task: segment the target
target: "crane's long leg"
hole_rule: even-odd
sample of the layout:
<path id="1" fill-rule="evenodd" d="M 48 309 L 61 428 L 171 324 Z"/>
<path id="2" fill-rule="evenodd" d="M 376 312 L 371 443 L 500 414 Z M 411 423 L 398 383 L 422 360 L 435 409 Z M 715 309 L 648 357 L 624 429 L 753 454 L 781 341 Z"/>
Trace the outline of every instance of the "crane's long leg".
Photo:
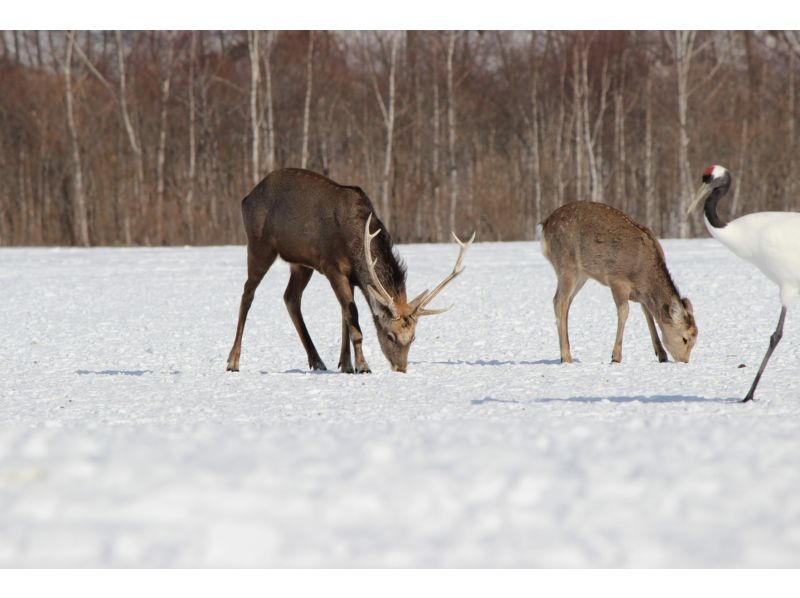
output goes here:
<path id="1" fill-rule="evenodd" d="M 777 327 L 773 334 L 771 335 L 768 349 L 764 357 L 760 367 L 750 389 L 742 402 L 747 402 L 753 400 L 756 388 L 773 351 L 778 344 L 782 337 L 784 323 L 787 310 L 787 306 L 782 307 L 782 308 Z"/>

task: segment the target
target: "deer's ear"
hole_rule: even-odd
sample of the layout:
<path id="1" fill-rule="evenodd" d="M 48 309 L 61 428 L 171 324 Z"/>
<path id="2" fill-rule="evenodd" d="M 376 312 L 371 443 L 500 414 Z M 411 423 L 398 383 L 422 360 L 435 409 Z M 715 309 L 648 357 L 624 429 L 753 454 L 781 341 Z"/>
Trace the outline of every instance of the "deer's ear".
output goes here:
<path id="1" fill-rule="evenodd" d="M 682 303 L 684 307 L 689 314 L 693 316 L 693 306 L 691 302 L 688 298 L 682 298 Z"/>
<path id="2" fill-rule="evenodd" d="M 388 309 L 392 309 L 386 298 L 380 293 L 371 285 L 367 285 L 367 288 L 370 295 L 376 302 L 382 305 Z"/>
<path id="3" fill-rule="evenodd" d="M 679 298 L 673 297 L 668 307 L 668 316 L 674 323 L 678 324 L 682 319 L 684 315 L 685 311 L 684 305 Z"/>

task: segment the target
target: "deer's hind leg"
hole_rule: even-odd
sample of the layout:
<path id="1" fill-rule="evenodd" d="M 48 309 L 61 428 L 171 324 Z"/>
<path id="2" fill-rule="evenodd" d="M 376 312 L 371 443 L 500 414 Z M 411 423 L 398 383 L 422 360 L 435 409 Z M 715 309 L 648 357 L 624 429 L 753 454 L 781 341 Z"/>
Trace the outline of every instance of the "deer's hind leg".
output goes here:
<path id="1" fill-rule="evenodd" d="M 227 363 L 227 371 L 238 372 L 242 338 L 246 320 L 256 290 L 262 279 L 274 262 L 277 256 L 276 252 L 270 249 L 257 253 L 248 245 L 247 263 L 248 267 L 248 277 L 245 283 L 240 305 L 238 323 L 234 343 L 229 355 Z"/>
<path id="2" fill-rule="evenodd" d="M 641 307 L 646 319 L 654 350 L 657 356 L 659 362 L 663 363 L 668 361 L 668 356 L 659 338 L 653 316 L 642 303 Z"/>
<path id="3" fill-rule="evenodd" d="M 574 298 L 586 282 L 587 277 L 573 270 L 558 272 L 558 283 L 556 293 L 553 300 L 557 328 L 559 337 L 560 353 L 562 363 L 571 363 L 572 359 L 570 349 L 568 330 L 568 317 L 571 304 Z"/>
<path id="4" fill-rule="evenodd" d="M 284 294 L 284 302 L 306 352 L 310 370 L 326 370 L 325 365 L 321 359 L 314 345 L 303 319 L 301 307 L 302 294 L 313 274 L 313 270 L 304 266 L 293 264 L 290 268 L 290 278 Z"/>

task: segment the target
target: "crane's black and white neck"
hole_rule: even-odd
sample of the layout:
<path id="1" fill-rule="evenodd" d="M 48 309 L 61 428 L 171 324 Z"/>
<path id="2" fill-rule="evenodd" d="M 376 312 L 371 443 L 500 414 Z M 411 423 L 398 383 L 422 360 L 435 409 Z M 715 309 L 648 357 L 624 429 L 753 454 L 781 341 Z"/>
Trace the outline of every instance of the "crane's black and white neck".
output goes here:
<path id="1" fill-rule="evenodd" d="M 702 179 L 702 184 L 698 190 L 687 213 L 695 210 L 699 203 L 704 202 L 704 214 L 708 228 L 722 229 L 726 227 L 728 223 L 721 218 L 717 211 L 717 207 L 720 200 L 730 189 L 732 182 L 732 178 L 730 173 L 725 167 L 718 165 L 713 165 L 704 172 Z"/>

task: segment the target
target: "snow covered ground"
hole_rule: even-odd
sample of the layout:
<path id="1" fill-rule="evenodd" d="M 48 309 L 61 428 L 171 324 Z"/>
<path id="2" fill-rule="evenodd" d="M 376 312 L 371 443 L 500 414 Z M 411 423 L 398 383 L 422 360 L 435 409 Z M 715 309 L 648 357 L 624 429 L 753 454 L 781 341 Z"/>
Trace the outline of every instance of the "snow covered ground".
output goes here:
<path id="1" fill-rule="evenodd" d="M 535 243 L 476 244 L 466 256 L 467 269 L 431 307 L 456 303 L 452 311 L 420 322 L 407 374 L 392 373 L 380 352 L 363 297 L 358 298 L 371 376 L 306 372 L 306 357 L 281 301 L 289 268 L 277 262 L 260 287 L 250 313 L 239 374 L 225 373 L 245 271 L 245 248 L 93 249 L 0 249 L 0 565 L 6 567 L 352 566 L 491 567 L 716 567 L 800 567 L 800 305 L 789 311 L 783 340 L 770 363 L 754 403 L 741 404 L 780 312 L 776 287 L 712 240 L 664 241 L 668 263 L 678 286 L 694 303 L 700 334 L 690 364 L 657 364 L 639 308 L 631 309 L 620 365 L 609 364 L 617 316 L 609 290 L 591 281 L 576 298 L 570 318 L 574 364 L 560 364 L 552 307 L 555 276 Z M 304 313 L 313 338 L 329 368 L 336 365 L 340 340 L 339 310 L 326 279 L 315 275 L 304 297 Z M 457 251 L 453 245 L 401 246 L 409 268 L 409 293 L 431 287 L 451 270 Z"/>

